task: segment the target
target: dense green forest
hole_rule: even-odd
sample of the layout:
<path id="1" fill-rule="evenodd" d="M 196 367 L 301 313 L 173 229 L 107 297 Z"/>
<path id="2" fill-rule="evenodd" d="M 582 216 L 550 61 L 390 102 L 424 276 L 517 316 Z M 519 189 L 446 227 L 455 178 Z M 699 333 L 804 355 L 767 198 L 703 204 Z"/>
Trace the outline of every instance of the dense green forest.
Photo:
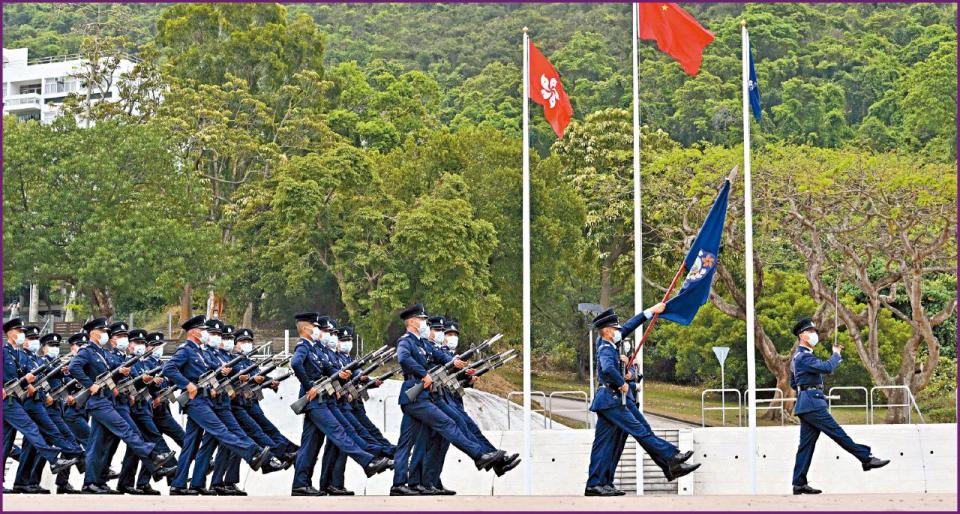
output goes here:
<path id="1" fill-rule="evenodd" d="M 461 320 L 470 340 L 501 330 L 517 345 L 520 337 L 520 224 L 521 30 L 523 26 L 560 72 L 575 109 L 574 122 L 559 142 L 537 109 L 531 109 L 534 345 L 536 366 L 586 372 L 586 324 L 576 311 L 577 302 L 600 302 L 631 312 L 633 287 L 630 4 L 414 4 L 282 5 L 12 4 L 3 6 L 4 48 L 30 47 L 31 58 L 72 53 L 91 55 L 132 54 L 142 58 L 122 103 L 67 106 L 98 121 L 83 130 L 69 117 L 50 126 L 4 123 L 4 283 L 8 296 L 34 281 L 55 301 L 62 290 L 78 290 L 77 312 L 121 315 L 203 307 L 211 290 L 228 317 L 264 327 L 286 325 L 295 309 L 320 308 L 356 324 L 366 339 L 384 340 L 397 333 L 396 309 L 415 300 Z M 659 298 L 721 181 L 741 160 L 740 19 L 748 21 L 763 101 L 762 121 L 753 126 L 758 286 L 758 345 L 766 367 L 760 382 L 784 388 L 792 325 L 801 315 L 814 315 L 832 339 L 835 318 L 849 361 L 838 384 L 901 383 L 938 399 L 956 388 L 956 7 L 949 4 L 682 4 L 717 38 L 705 51 L 702 71 L 693 79 L 651 42 L 640 43 L 640 89 L 643 138 L 645 303 Z M 714 296 L 691 327 L 659 326 L 647 352 L 648 377 L 710 385 L 719 374 L 709 346 L 729 344 L 728 376 L 736 387 L 745 386 L 742 184 L 737 176 Z M 954 414 L 948 398 L 933 406 Z"/>

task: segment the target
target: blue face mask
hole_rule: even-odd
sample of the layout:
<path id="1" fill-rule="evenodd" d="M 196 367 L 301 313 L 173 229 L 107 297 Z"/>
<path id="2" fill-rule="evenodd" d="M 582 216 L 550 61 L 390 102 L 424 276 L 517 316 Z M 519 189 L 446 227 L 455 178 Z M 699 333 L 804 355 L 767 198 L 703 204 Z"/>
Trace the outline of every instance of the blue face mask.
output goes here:
<path id="1" fill-rule="evenodd" d="M 38 351 L 40 347 L 40 343 L 39 339 L 30 339 L 28 340 L 27 341 L 27 348 L 31 353 L 35 353 Z"/>

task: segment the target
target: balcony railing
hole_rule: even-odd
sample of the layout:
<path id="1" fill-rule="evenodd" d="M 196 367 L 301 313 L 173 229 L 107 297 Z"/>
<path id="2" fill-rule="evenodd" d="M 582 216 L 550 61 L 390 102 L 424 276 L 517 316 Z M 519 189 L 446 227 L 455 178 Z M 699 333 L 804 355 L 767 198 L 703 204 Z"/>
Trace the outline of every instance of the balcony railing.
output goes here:
<path id="1" fill-rule="evenodd" d="M 10 95 L 3 98 L 3 107 L 5 112 L 11 112 L 36 109 L 40 109 L 41 103 L 41 96 L 35 93 Z"/>

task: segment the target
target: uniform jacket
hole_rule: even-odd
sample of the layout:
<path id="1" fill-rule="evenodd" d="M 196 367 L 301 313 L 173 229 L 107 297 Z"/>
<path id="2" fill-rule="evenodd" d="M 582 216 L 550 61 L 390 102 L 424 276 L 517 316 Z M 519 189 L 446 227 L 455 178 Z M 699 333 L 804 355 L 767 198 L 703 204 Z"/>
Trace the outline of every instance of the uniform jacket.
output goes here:
<path id="1" fill-rule="evenodd" d="M 597 367 L 598 385 L 594 399 L 589 410 L 594 412 L 615 407 L 623 406 L 621 395 L 618 389 L 626 382 L 620 371 L 620 353 L 613 343 L 598 337 L 597 342 Z M 642 312 L 624 322 L 620 330 L 623 338 L 629 337 L 648 317 Z M 628 401 L 633 401 L 635 387 L 628 390 Z"/>
<path id="2" fill-rule="evenodd" d="M 823 375 L 831 373 L 835 370 L 841 361 L 841 356 L 835 353 L 827 360 L 822 360 L 813 355 L 812 350 L 799 345 L 791 363 L 791 387 L 798 391 L 798 398 L 794 406 L 794 414 L 796 415 L 828 408 L 828 403 L 822 390 L 823 380 Z M 821 386 L 820 389 L 799 390 L 800 386 Z"/>

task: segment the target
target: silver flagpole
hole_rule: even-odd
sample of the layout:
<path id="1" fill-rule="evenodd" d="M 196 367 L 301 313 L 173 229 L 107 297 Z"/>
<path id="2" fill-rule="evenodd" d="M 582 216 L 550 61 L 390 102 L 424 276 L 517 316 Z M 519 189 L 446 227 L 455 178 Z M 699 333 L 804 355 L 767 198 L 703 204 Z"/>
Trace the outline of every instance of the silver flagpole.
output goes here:
<path id="1" fill-rule="evenodd" d="M 751 494 L 757 495 L 757 424 L 756 401 L 756 369 L 754 290 L 752 203 L 749 92 L 749 39 L 745 19 L 741 22 L 742 42 L 742 96 L 744 143 L 744 204 L 746 299 L 746 328 L 748 399 L 748 443 L 747 454 L 749 463 Z"/>
<path id="2" fill-rule="evenodd" d="M 634 313 L 638 312 L 643 309 L 642 283 L 643 272 L 641 191 L 640 158 L 640 112 L 638 75 L 639 71 L 638 48 L 638 28 L 639 6 L 635 1 L 632 5 L 632 61 L 633 71 L 632 76 L 633 98 L 633 200 L 634 222 L 634 278 L 635 282 L 634 301 Z M 644 495 L 644 486 L 642 463 L 642 459 L 638 459 L 637 468 L 637 495 Z M 644 388 L 639 381 L 636 392 L 640 412 L 644 411 Z M 639 373 L 643 373 L 643 350 L 641 346 L 636 361 Z"/>
<path id="3" fill-rule="evenodd" d="M 523 281 L 522 293 L 523 297 L 522 317 L 523 325 L 523 430 L 524 452 L 524 476 L 525 494 L 532 495 L 532 476 L 531 395 L 531 296 L 530 289 L 531 271 L 530 248 L 530 230 L 529 151 L 529 125 L 528 116 L 529 80 L 529 42 L 527 27 L 523 27 L 523 96 L 522 100 L 523 118 L 522 179 L 522 229 Z"/>

